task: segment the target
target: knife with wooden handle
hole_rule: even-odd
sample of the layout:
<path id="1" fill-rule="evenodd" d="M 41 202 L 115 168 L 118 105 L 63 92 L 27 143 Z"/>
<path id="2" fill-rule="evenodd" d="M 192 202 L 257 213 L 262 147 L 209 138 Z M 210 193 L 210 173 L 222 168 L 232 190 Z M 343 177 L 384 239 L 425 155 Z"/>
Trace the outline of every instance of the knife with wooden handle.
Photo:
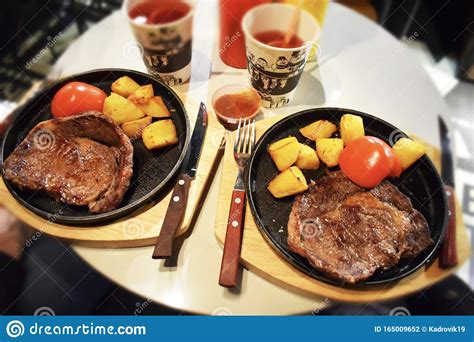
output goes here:
<path id="1" fill-rule="evenodd" d="M 173 190 L 171 198 L 162 226 L 160 233 L 157 240 L 153 254 L 153 259 L 158 259 L 171 258 L 172 252 L 173 242 L 177 231 L 180 227 L 186 211 L 189 190 L 191 182 L 195 177 L 208 124 L 208 113 L 205 105 L 201 103 L 199 111 L 191 139 L 189 147 L 183 167 L 183 171 L 179 177 Z"/>
<path id="2" fill-rule="evenodd" d="M 458 261 L 457 255 L 456 234 L 456 212 L 454 186 L 454 175 L 453 158 L 451 146 L 451 141 L 447 126 L 443 119 L 439 115 L 439 123 L 441 147 L 441 176 L 445 185 L 445 189 L 448 205 L 448 226 L 439 257 L 439 267 L 444 268 L 448 268 L 457 265 Z"/>

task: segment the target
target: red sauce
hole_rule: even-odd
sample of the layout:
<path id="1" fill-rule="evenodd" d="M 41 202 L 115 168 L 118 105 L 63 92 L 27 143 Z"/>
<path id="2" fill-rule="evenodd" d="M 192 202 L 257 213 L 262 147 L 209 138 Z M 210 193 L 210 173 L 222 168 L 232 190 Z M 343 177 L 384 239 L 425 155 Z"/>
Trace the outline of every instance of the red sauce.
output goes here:
<path id="1" fill-rule="evenodd" d="M 146 0 L 148 1 L 141 2 L 133 6 L 129 11 L 129 15 L 132 20 L 139 24 L 164 24 L 176 21 L 187 15 L 191 9 L 190 5 L 184 2 L 173 0 Z"/>
<path id="2" fill-rule="evenodd" d="M 254 35 L 254 38 L 260 42 L 274 47 L 283 48 L 296 48 L 302 46 L 305 42 L 295 34 L 288 43 L 284 43 L 284 38 L 285 32 L 281 31 L 271 30 L 273 31 L 263 31 L 258 33 Z"/>
<path id="3" fill-rule="evenodd" d="M 249 90 L 248 91 L 238 92 L 240 93 L 227 94 L 222 96 L 217 99 L 214 105 L 215 110 L 220 114 L 228 118 L 236 118 L 234 119 L 244 118 L 250 116 L 256 112 L 260 106 L 258 95 Z"/>

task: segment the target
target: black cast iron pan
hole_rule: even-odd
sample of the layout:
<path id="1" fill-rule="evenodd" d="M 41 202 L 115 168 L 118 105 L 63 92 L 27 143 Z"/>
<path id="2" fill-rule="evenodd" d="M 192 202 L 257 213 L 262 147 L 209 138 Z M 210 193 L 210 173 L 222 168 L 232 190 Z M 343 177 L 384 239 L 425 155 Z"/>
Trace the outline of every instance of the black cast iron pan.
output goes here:
<path id="1" fill-rule="evenodd" d="M 188 146 L 190 132 L 188 116 L 182 102 L 172 89 L 155 78 L 140 72 L 123 69 L 99 69 L 71 76 L 61 80 L 47 90 L 36 96 L 17 112 L 15 120 L 3 139 L 1 163 L 7 158 L 35 125 L 42 121 L 51 119 L 51 100 L 56 92 L 68 82 L 77 81 L 88 83 L 98 87 L 110 95 L 112 83 L 121 76 L 129 76 L 141 85 L 152 84 L 156 95 L 162 97 L 171 113 L 179 138 L 178 144 L 165 149 L 151 151 L 147 150 L 140 139 L 133 141 L 134 155 L 134 161 L 133 174 L 130 185 L 119 208 L 106 213 L 96 214 L 91 214 L 86 206 L 69 206 L 53 199 L 45 193 L 21 190 L 12 183 L 3 178 L 7 188 L 17 201 L 30 210 L 44 218 L 58 223 L 74 225 L 96 225 L 114 220 L 124 216 L 146 204 L 148 204 L 164 190 L 180 168 Z"/>
<path id="2" fill-rule="evenodd" d="M 363 118 L 366 134 L 380 138 L 390 144 L 390 140 L 407 136 L 391 124 L 371 115 L 353 110 L 340 108 L 319 108 L 302 111 L 287 117 L 269 128 L 259 140 L 247 168 L 245 184 L 250 208 L 259 229 L 271 246 L 276 250 L 290 263 L 313 278 L 336 285 L 348 285 L 335 281 L 314 269 L 306 259 L 292 252 L 287 245 L 287 224 L 294 197 L 279 199 L 274 198 L 266 188 L 268 182 L 277 175 L 278 171 L 267 151 L 267 147 L 273 142 L 291 135 L 296 137 L 300 142 L 308 144 L 307 139 L 300 134 L 298 129 L 320 119 L 326 119 L 338 125 L 343 114 L 347 113 L 361 116 Z M 409 197 L 415 209 L 419 210 L 427 220 L 432 237 L 435 243 L 412 260 L 403 260 L 394 268 L 374 274 L 371 278 L 352 286 L 374 285 L 392 282 L 407 276 L 434 260 L 444 237 L 447 224 L 447 205 L 442 181 L 434 166 L 428 157 L 424 156 L 413 165 L 402 173 L 401 178 L 389 180 L 403 193 Z M 315 180 L 325 173 L 325 167 L 323 163 L 319 170 L 304 171 L 307 181 Z"/>

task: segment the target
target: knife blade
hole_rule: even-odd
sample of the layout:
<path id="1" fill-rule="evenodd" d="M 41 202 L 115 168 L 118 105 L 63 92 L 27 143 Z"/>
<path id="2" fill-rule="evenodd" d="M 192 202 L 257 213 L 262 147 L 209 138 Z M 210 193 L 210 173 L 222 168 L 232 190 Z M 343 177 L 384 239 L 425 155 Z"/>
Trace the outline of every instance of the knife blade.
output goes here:
<path id="1" fill-rule="evenodd" d="M 439 123 L 440 134 L 441 150 L 441 176 L 444 184 L 454 187 L 454 175 L 453 158 L 451 146 L 451 138 L 447 126 L 445 122 L 441 116 L 438 117 Z"/>
<path id="2" fill-rule="evenodd" d="M 201 102 L 199 111 L 191 139 L 190 144 L 189 152 L 183 169 L 186 174 L 193 178 L 195 177 L 197 170 L 197 166 L 199 161 L 206 132 L 207 132 L 208 120 L 208 114 L 206 106 Z"/>
<path id="3" fill-rule="evenodd" d="M 440 134 L 441 150 L 441 177 L 445 185 L 445 190 L 447 198 L 448 208 L 448 226 L 441 250 L 439 260 L 439 266 L 442 268 L 448 268 L 457 265 L 456 227 L 456 213 L 454 187 L 454 171 L 452 150 L 451 143 L 451 138 L 446 124 L 441 116 L 438 116 Z"/>
<path id="4" fill-rule="evenodd" d="M 173 190 L 171 198 L 162 226 L 161 230 L 156 242 L 154 251 L 152 255 L 153 259 L 161 259 L 171 257 L 174 238 L 176 233 L 182 222 L 186 209 L 189 189 L 192 181 L 196 175 L 198 164 L 200 159 L 208 124 L 208 115 L 206 106 L 201 103 L 189 146 L 182 169 L 182 171 Z"/>

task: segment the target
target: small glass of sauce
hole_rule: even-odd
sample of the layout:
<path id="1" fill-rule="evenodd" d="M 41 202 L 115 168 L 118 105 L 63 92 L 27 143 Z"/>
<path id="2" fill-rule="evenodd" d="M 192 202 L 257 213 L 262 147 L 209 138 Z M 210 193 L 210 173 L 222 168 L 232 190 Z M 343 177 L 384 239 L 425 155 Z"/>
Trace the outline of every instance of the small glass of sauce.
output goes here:
<path id="1" fill-rule="evenodd" d="M 227 128 L 232 130 L 237 127 L 239 119 L 252 119 L 259 113 L 261 105 L 261 99 L 257 91 L 250 87 L 239 85 L 227 85 L 216 91 L 213 96 L 212 103 L 217 116 L 220 122 Z"/>

